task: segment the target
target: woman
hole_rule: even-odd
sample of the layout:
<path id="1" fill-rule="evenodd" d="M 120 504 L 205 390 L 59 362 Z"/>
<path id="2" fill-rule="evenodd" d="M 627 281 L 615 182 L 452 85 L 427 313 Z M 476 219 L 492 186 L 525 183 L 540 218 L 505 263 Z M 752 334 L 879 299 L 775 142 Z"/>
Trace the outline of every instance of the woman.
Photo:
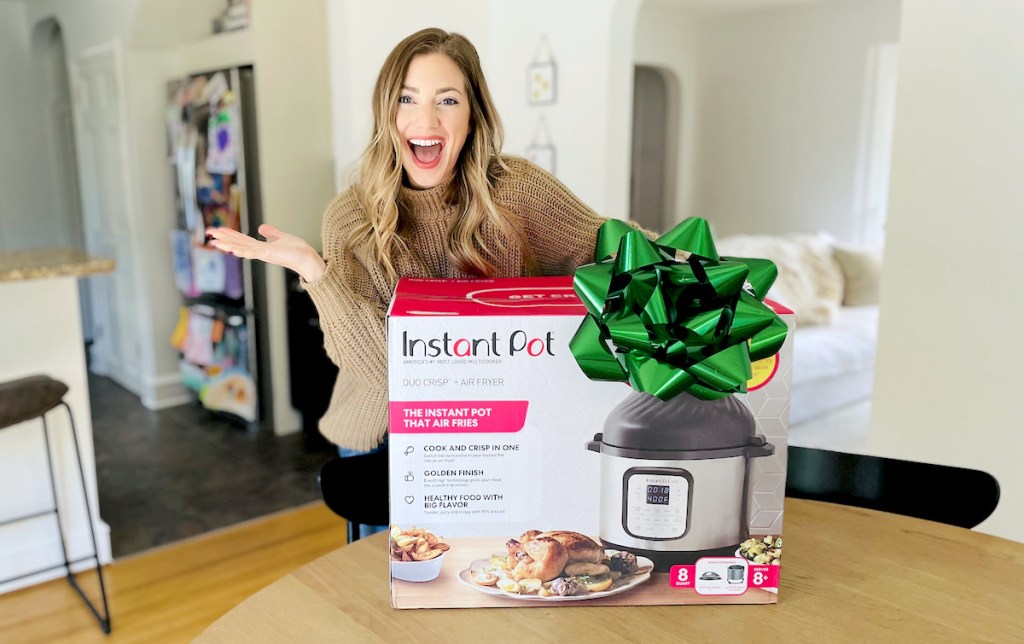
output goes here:
<path id="1" fill-rule="evenodd" d="M 390 53 L 378 77 L 373 95 L 374 133 L 364 153 L 355 185 L 329 204 L 323 220 L 323 258 L 307 242 L 265 224 L 258 229 L 266 243 L 224 228 L 208 230 L 213 246 L 236 255 L 284 266 L 299 273 L 319 313 L 327 353 L 340 369 L 328 411 L 319 423 L 322 434 L 342 448 L 363 451 L 378 447 L 386 438 L 388 412 L 385 313 L 397 280 L 404 276 L 462 278 L 571 274 L 577 266 L 592 261 L 597 231 L 603 221 L 552 176 L 521 158 L 500 156 L 502 129 L 474 47 L 464 36 L 427 28 L 406 38 Z"/>

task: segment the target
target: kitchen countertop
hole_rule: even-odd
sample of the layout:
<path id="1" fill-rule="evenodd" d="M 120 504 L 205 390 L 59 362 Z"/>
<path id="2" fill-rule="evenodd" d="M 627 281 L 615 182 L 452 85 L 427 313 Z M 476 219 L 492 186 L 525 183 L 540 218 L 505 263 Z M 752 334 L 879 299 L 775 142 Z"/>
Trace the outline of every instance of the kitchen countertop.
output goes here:
<path id="1" fill-rule="evenodd" d="M 0 282 L 21 281 L 26 280 L 68 276 L 84 277 L 95 274 L 114 271 L 115 263 L 112 259 L 91 256 L 81 251 L 67 248 L 10 251 L 0 251 Z"/>

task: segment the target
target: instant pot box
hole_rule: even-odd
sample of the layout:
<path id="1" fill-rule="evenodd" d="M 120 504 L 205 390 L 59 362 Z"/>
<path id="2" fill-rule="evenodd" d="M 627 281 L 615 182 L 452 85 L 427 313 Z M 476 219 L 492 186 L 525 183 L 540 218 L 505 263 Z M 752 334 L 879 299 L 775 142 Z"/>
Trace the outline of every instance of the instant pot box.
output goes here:
<path id="1" fill-rule="evenodd" d="M 583 373 L 568 345 L 587 314 L 568 277 L 474 280 L 401 279 L 387 317 L 390 412 L 391 603 L 398 608 L 582 605 L 759 604 L 776 602 L 780 568 L 792 333 L 776 355 L 754 363 L 746 392 L 707 402 L 682 393 L 665 403 L 624 383 L 591 380 Z M 792 327 L 792 314 L 779 306 L 780 317 Z"/>

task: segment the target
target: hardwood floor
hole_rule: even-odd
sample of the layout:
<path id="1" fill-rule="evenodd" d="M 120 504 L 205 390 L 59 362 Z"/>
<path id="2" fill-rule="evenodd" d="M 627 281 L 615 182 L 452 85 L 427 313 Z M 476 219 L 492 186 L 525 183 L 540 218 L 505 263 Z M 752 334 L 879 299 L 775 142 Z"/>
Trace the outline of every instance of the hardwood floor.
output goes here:
<path id="1" fill-rule="evenodd" d="M 253 593 L 289 572 L 341 546 L 345 541 L 345 523 L 319 501 L 142 553 L 119 559 L 104 570 L 113 627 L 111 636 L 104 636 L 94 618 L 67 582 L 62 579 L 0 596 L 0 640 L 5 643 L 50 642 L 98 643 L 137 642 L 153 643 L 190 641 L 212 622 Z M 91 597 L 99 598 L 95 574 L 78 575 L 83 590 Z"/>

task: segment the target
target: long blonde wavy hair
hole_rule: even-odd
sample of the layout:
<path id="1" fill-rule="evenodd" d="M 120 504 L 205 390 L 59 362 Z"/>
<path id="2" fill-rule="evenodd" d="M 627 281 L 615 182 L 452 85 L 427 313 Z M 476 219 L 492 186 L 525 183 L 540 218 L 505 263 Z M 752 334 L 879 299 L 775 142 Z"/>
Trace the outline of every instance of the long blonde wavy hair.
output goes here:
<path id="1" fill-rule="evenodd" d="M 378 76 L 373 93 L 373 135 L 361 159 L 354 191 L 368 216 L 349 240 L 350 248 L 364 247 L 372 260 L 382 266 L 393 284 L 398 276 L 393 260 L 396 252 L 407 250 L 401 236 L 400 193 L 403 177 L 401 158 L 402 141 L 396 126 L 398 103 L 406 73 L 413 57 L 442 52 L 459 67 L 466 81 L 470 105 L 470 131 L 459 158 L 448 199 L 462 211 L 447 231 L 447 247 L 456 269 L 485 278 L 494 274 L 494 258 L 518 232 L 511 214 L 497 205 L 493 198 L 493 188 L 498 177 L 508 170 L 499 155 L 502 145 L 503 129 L 488 88 L 475 47 L 462 35 L 431 27 L 412 34 L 397 45 L 388 56 Z M 497 232 L 498 246 L 490 249 L 484 241 L 483 230 L 485 225 Z"/>

